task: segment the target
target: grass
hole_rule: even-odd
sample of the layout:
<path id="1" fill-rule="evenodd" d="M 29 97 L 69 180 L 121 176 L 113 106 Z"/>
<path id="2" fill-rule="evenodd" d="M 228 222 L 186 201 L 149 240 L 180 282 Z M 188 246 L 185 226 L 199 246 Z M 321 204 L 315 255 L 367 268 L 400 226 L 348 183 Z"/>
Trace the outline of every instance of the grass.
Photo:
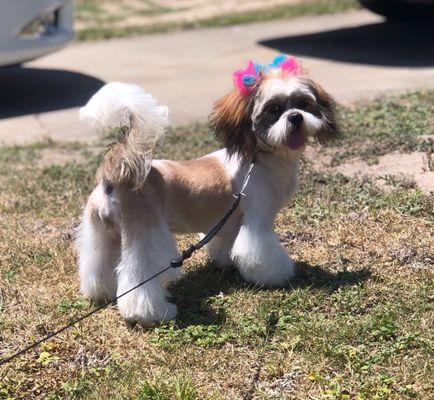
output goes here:
<path id="1" fill-rule="evenodd" d="M 369 180 L 360 181 L 337 174 L 318 173 L 305 161 L 300 170 L 300 188 L 294 199 L 279 214 L 276 224 L 282 243 L 297 262 L 299 273 L 288 288 L 268 290 L 245 284 L 234 269 L 219 270 L 200 252 L 186 266 L 186 277 L 170 289 L 180 312 L 176 321 L 147 328 L 129 328 L 121 319 L 115 307 L 111 307 L 8 365 L 0 368 L 0 399 L 42 398 L 47 399 L 147 399 L 151 400 L 242 399 L 432 399 L 433 322 L 433 199 L 393 177 L 391 189 L 384 192 Z M 98 157 L 89 156 L 80 162 L 60 166 L 39 164 L 40 154 L 50 148 L 56 151 L 63 143 L 45 142 L 31 147 L 0 148 L 0 357 L 4 357 L 92 308 L 79 294 L 73 240 L 73 233 L 86 198 L 92 189 Z M 341 140 L 326 151 L 344 154 L 368 141 L 386 143 L 387 152 L 401 146 L 394 136 L 407 137 L 430 133 L 429 112 L 432 92 L 388 98 L 342 111 L 341 117 L 345 132 Z M 158 156 L 180 158 L 185 154 L 198 156 L 217 147 L 205 126 L 199 125 L 173 131 Z M 82 155 L 86 148 L 79 144 L 71 145 L 70 151 Z M 179 236 L 180 247 L 185 247 L 194 237 Z M 409 152 L 413 145 L 401 148 Z"/>
<path id="2" fill-rule="evenodd" d="M 336 153 L 333 149 L 332 165 L 336 165 L 356 155 L 369 162 L 375 162 L 379 156 L 398 150 L 402 152 L 421 151 L 432 152 L 434 148 L 433 139 L 426 139 L 420 140 L 420 135 L 432 133 L 434 129 L 434 91 L 408 93 L 400 98 L 392 97 L 369 103 L 359 104 L 357 113 L 350 109 L 342 109 L 342 130 L 343 134 L 340 140 L 335 143 L 335 147 L 345 144 L 345 150 Z"/>
<path id="3" fill-rule="evenodd" d="M 103 10 L 98 2 L 88 0 L 77 3 L 76 20 L 83 23 L 83 27 L 77 31 L 77 40 L 98 40 L 119 37 L 125 37 L 144 34 L 165 32 L 190 29 L 205 28 L 272 20 L 282 18 L 293 18 L 308 15 L 317 15 L 341 12 L 359 7 L 355 0 L 310 0 L 288 5 L 267 7 L 259 11 L 255 10 L 242 12 L 234 12 L 205 18 L 187 19 L 181 19 L 169 22 L 144 22 L 140 24 L 122 24 L 122 20 L 126 20 L 131 14 L 127 8 L 117 15 L 111 15 Z M 161 15 L 169 12 L 173 13 L 180 10 L 174 10 L 155 6 L 143 14 L 147 16 L 152 15 Z M 136 18 L 138 11 L 134 11 Z"/>

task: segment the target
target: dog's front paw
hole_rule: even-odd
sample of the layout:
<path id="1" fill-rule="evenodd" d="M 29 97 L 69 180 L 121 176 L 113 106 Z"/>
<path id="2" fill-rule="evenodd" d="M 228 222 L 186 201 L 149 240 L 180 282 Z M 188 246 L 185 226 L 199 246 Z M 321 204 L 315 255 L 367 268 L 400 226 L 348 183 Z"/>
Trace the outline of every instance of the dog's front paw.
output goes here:
<path id="1" fill-rule="evenodd" d="M 114 281 L 114 279 L 111 281 L 107 279 L 97 279 L 91 276 L 81 279 L 80 291 L 84 296 L 97 303 L 102 303 L 108 300 L 113 299 L 116 295 L 116 287 Z"/>
<path id="2" fill-rule="evenodd" d="M 174 304 L 166 301 L 150 302 L 149 299 L 141 299 L 140 296 L 134 296 L 128 295 L 118 300 L 118 307 L 121 314 L 126 321 L 131 324 L 150 325 L 158 322 L 171 320 L 175 318 L 177 314 L 177 306 Z"/>
<path id="3" fill-rule="evenodd" d="M 211 242 L 206 245 L 206 249 L 211 259 L 215 264 L 218 267 L 223 269 L 234 265 L 230 256 L 230 251 L 232 247 L 234 239 L 233 236 L 216 236 Z M 201 240 L 204 235 L 200 235 Z"/>
<path id="4" fill-rule="evenodd" d="M 280 244 L 277 236 L 274 231 L 262 231 L 258 228 L 253 226 L 243 226 L 240 230 L 231 252 L 231 256 L 241 275 L 246 280 L 256 284 L 273 287 L 284 286 L 288 284 L 288 280 L 295 275 L 294 264 Z"/>
<path id="5" fill-rule="evenodd" d="M 164 285 L 168 285 L 176 281 L 182 277 L 183 275 L 183 270 L 180 268 L 171 268 L 162 275 L 161 279 L 164 284 Z"/>
<path id="6" fill-rule="evenodd" d="M 151 310 L 150 309 L 146 317 L 146 319 L 138 321 L 142 324 L 146 324 L 147 321 L 154 322 L 159 322 L 172 320 L 176 318 L 177 312 L 177 306 L 174 304 L 166 301 L 164 302 L 153 306 Z"/>
<path id="7" fill-rule="evenodd" d="M 217 267 L 221 269 L 225 269 L 230 267 L 234 264 L 233 263 L 230 257 L 229 253 L 224 253 L 214 257 L 211 257 L 211 259 Z"/>

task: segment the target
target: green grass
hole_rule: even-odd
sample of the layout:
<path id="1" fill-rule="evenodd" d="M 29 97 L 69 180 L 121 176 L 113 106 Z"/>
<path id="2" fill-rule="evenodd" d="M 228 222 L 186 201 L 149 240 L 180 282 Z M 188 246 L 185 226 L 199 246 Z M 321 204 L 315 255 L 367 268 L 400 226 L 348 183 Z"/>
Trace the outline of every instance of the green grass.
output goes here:
<path id="1" fill-rule="evenodd" d="M 92 2 L 92 7 L 86 2 L 78 5 L 77 18 L 90 20 L 94 19 L 95 23 L 78 31 L 77 36 L 77 40 L 97 40 L 146 34 L 167 32 L 171 31 L 224 26 L 271 20 L 282 18 L 292 18 L 310 15 L 317 15 L 335 13 L 346 11 L 358 7 L 358 3 L 354 0 L 310 0 L 286 6 L 278 6 L 258 11 L 249 11 L 241 13 L 236 13 L 225 14 L 210 18 L 199 19 L 194 21 L 184 21 L 165 23 L 157 23 L 142 25 L 124 26 L 120 27 L 110 23 L 110 18 L 107 22 L 107 16 L 101 16 L 101 11 L 96 4 Z M 155 14 L 168 12 L 168 9 L 159 9 L 153 12 Z"/>
<path id="2" fill-rule="evenodd" d="M 329 399 L 381 400 L 432 399 L 433 314 L 433 199 L 397 177 L 390 177 L 391 186 L 386 192 L 370 180 L 350 179 L 339 174 L 318 172 L 305 160 L 301 166 L 299 191 L 278 216 L 276 224 L 282 243 L 297 263 L 298 275 L 287 288 L 263 289 L 245 283 L 234 268 L 222 270 L 209 262 L 203 253 L 195 255 L 186 265 L 186 276 L 169 289 L 179 310 L 177 320 L 148 328 L 128 327 L 113 306 L 10 364 L 0 368 L 0 399 L 42 398 L 47 399 L 180 399 Z M 93 186 L 98 156 L 60 166 L 40 164 L 42 151 L 62 149 L 62 143 L 47 142 L 29 147 L 0 148 L 0 356 L 4 357 L 92 308 L 92 304 L 79 297 L 73 235 L 82 207 Z M 387 151 L 417 149 L 417 136 L 432 133 L 430 123 L 431 91 L 381 99 L 344 110 L 341 116 L 344 133 L 340 141 L 325 150 L 335 154 L 350 152 L 368 142 L 374 147 L 376 143 Z M 217 144 L 204 125 L 174 129 L 157 156 L 171 158 L 196 157 L 214 149 Z M 193 236 L 178 236 L 180 247 L 185 248 Z M 75 144 L 69 151 L 82 156 L 83 147 Z"/>
<path id="3" fill-rule="evenodd" d="M 375 162 L 377 157 L 396 150 L 404 152 L 417 151 L 434 151 L 433 139 L 419 140 L 419 136 L 432 134 L 434 129 L 434 91 L 412 93 L 399 97 L 384 98 L 377 101 L 358 105 L 357 110 L 345 109 L 341 110 L 342 129 L 343 135 L 335 144 L 335 146 L 345 145 L 344 151 L 334 152 L 331 165 L 336 165 L 347 159 L 356 155 L 370 162 Z"/>
<path id="4" fill-rule="evenodd" d="M 169 384 L 165 383 L 161 383 L 161 380 L 155 383 L 146 381 L 142 384 L 138 398 L 138 400 L 200 400 L 205 398 L 199 396 L 190 379 L 180 378 L 176 378 Z M 207 398 L 211 400 L 211 396 Z"/>

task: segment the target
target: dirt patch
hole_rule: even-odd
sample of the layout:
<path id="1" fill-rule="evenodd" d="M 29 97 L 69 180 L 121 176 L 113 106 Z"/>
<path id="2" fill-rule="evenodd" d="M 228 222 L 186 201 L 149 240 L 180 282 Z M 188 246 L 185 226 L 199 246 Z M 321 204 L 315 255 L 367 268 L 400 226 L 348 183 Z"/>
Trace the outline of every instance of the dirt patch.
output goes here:
<path id="1" fill-rule="evenodd" d="M 45 167 L 53 165 L 60 165 L 62 166 L 71 163 L 76 163 L 78 164 L 88 162 L 91 157 L 94 157 L 101 153 L 105 148 L 102 146 L 89 146 L 84 149 L 82 148 L 75 149 L 65 148 L 57 148 L 57 147 L 42 149 L 38 152 L 38 156 L 34 161 L 35 166 L 41 167 Z"/>
<path id="2" fill-rule="evenodd" d="M 147 26 L 174 23 L 194 22 L 200 20 L 236 13 L 241 13 L 253 11 L 259 11 L 285 5 L 289 5 L 304 2 L 301 0 L 239 0 L 235 1 L 231 0 L 218 0 L 214 1 L 204 0 L 186 0 L 182 1 L 176 0 L 161 0 L 149 2 L 134 0 L 126 0 L 114 2 L 109 0 L 94 2 L 94 7 L 85 8 L 89 1 L 78 1 L 76 25 L 76 29 L 80 30 L 93 27 L 97 18 L 102 25 L 107 24 L 114 28 L 118 28 L 134 26 Z"/>
<path id="3" fill-rule="evenodd" d="M 39 156 L 36 162 L 39 166 L 62 165 L 67 164 L 71 162 L 75 162 L 79 163 L 85 161 L 85 157 L 83 156 L 82 152 L 78 151 L 72 151 L 68 149 L 44 149 L 40 151 Z"/>
<path id="4" fill-rule="evenodd" d="M 409 153 L 394 151 L 378 157 L 377 162 L 371 163 L 363 160 L 359 157 L 353 157 L 342 163 L 336 166 L 330 166 L 333 158 L 333 153 L 337 149 L 320 149 L 311 147 L 307 149 L 306 156 L 307 162 L 312 165 L 315 170 L 330 173 L 340 173 L 349 177 L 366 178 L 373 179 L 381 187 L 386 189 L 392 185 L 405 182 L 407 186 L 420 188 L 424 193 L 429 195 L 434 193 L 434 156 L 429 152 L 422 152 L 418 151 Z M 423 139 L 431 139 L 431 135 L 423 135 Z"/>
<path id="5" fill-rule="evenodd" d="M 378 163 L 371 165 L 360 159 L 355 159 L 332 168 L 333 172 L 338 172 L 350 177 L 360 177 L 367 176 L 375 179 L 382 185 L 394 182 L 393 177 L 400 178 L 407 180 L 413 180 L 423 192 L 429 194 L 434 192 L 434 170 L 429 170 L 429 156 L 423 152 L 415 152 L 407 154 L 398 152 L 394 152 L 380 157 L 379 156 Z"/>

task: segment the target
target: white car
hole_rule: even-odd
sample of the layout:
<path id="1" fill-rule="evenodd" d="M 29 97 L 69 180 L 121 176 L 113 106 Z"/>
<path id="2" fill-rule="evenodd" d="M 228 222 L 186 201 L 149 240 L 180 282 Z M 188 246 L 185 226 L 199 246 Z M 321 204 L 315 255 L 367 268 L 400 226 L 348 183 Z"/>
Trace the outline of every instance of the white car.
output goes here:
<path id="1" fill-rule="evenodd" d="M 72 40 L 74 36 L 73 27 L 73 0 L 0 0 L 0 66 L 18 64 L 41 56 L 59 49 Z"/>

